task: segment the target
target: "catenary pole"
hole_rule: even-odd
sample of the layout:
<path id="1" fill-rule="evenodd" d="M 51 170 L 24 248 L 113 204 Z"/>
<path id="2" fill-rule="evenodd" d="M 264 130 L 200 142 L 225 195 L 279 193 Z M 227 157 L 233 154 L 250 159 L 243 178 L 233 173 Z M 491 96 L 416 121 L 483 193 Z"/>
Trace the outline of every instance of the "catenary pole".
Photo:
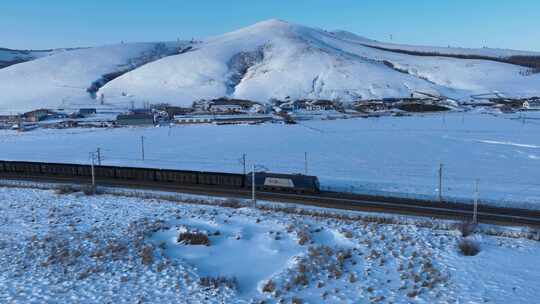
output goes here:
<path id="1" fill-rule="evenodd" d="M 95 156 L 94 152 L 92 152 L 90 153 L 91 163 L 91 170 L 92 182 L 92 186 L 95 187 L 95 163 L 94 165 L 95 160 Z"/>
<path id="2" fill-rule="evenodd" d="M 101 165 L 101 148 L 97 148 L 97 162 L 100 167 Z"/>
<path id="3" fill-rule="evenodd" d="M 243 170 L 243 174 L 245 177 L 246 173 L 246 154 L 244 153 L 242 157 Z"/>
<path id="4" fill-rule="evenodd" d="M 443 176 L 442 178 L 443 172 L 443 164 L 441 163 L 439 167 L 439 202 L 442 202 L 442 186 L 442 182 Z"/>
<path id="5" fill-rule="evenodd" d="M 253 206 L 256 206 L 255 185 L 256 185 L 255 180 L 255 165 L 253 165 L 252 168 L 252 200 Z"/>
<path id="6" fill-rule="evenodd" d="M 475 190 L 475 197 L 473 215 L 473 223 L 477 223 L 478 202 L 479 198 L 479 179 L 476 179 Z"/>
<path id="7" fill-rule="evenodd" d="M 306 151 L 304 156 L 305 170 L 305 175 L 308 175 L 308 154 Z"/>
<path id="8" fill-rule="evenodd" d="M 144 141 L 144 136 L 141 136 L 141 153 L 142 159 L 144 162 L 145 158 L 145 154 Z"/>

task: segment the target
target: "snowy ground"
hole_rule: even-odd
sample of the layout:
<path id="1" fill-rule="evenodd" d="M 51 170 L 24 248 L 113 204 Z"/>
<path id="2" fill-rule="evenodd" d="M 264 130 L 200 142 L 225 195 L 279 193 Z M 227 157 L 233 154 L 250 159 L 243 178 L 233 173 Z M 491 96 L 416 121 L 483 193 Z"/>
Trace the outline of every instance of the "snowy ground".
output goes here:
<path id="1" fill-rule="evenodd" d="M 531 303 L 540 296 L 540 266 L 535 262 L 540 243 L 528 239 L 498 237 L 479 234 L 470 237 L 480 244 L 481 252 L 473 257 L 465 257 L 456 251 L 460 234 L 447 222 L 415 221 L 402 218 L 381 218 L 353 213 L 343 216 L 312 216 L 289 208 L 279 212 L 248 208 L 228 208 L 209 205 L 197 205 L 193 195 L 186 198 L 193 204 L 110 195 L 85 196 L 81 193 L 58 194 L 51 190 L 0 188 L 0 294 L 0 302 L 7 303 L 111 303 L 251 303 L 263 300 L 269 303 L 426 303 Z M 180 232 L 201 232 L 209 236 L 210 246 L 179 244 L 176 239 Z M 499 228 L 515 235 L 521 229 Z M 399 224 L 400 220 L 416 224 Z"/>
<path id="2" fill-rule="evenodd" d="M 308 173 L 319 176 L 323 186 L 358 192 L 391 192 L 406 195 L 437 195 L 439 163 L 443 163 L 443 196 L 473 198 L 475 180 L 479 179 L 480 199 L 510 202 L 515 206 L 534 205 L 540 201 L 540 187 L 537 168 L 540 163 L 540 112 L 528 112 L 520 119 L 520 114 L 497 115 L 467 112 L 405 117 L 389 117 L 324 121 L 307 121 L 297 125 L 268 124 L 252 126 L 227 126 L 201 125 L 147 128 L 40 130 L 24 133 L 0 131 L 0 159 L 88 163 L 89 153 L 101 147 L 105 165 L 125 165 L 215 171 L 242 172 L 241 158 L 243 153 L 247 153 L 248 171 L 253 163 L 263 165 L 273 172 L 293 173 L 304 172 L 304 152 L 308 152 Z M 141 161 L 141 136 L 145 137 L 145 162 Z"/>

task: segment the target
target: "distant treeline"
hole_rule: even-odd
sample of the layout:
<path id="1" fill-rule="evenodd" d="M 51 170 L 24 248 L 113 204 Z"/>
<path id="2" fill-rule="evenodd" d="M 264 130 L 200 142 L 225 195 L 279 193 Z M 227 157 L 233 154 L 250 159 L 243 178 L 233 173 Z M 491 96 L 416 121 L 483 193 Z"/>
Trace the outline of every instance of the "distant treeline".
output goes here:
<path id="1" fill-rule="evenodd" d="M 426 56 L 432 57 L 436 56 L 441 57 L 445 57 L 461 59 L 486 60 L 522 66 L 524 67 L 531 68 L 533 73 L 540 73 L 540 56 L 532 56 L 520 55 L 505 57 L 495 57 L 479 55 L 463 54 L 448 54 L 436 52 L 425 52 L 409 50 L 398 49 L 388 48 L 377 46 L 362 44 L 363 46 L 381 50 L 386 51 L 409 55 L 418 56 Z"/>

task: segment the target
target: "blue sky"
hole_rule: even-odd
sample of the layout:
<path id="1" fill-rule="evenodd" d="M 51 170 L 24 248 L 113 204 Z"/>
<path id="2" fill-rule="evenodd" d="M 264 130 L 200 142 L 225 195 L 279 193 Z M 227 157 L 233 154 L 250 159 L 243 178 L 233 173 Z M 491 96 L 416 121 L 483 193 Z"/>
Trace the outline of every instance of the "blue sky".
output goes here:
<path id="1" fill-rule="evenodd" d="M 537 20 L 540 9 L 540 0 L 379 0 L 375 1 L 349 0 L 216 0 L 212 1 L 156 0 L 5 0 L 0 5 L 0 47 L 28 49 L 101 45 L 120 42 L 153 41 L 199 38 L 216 35 L 252 24 L 267 19 L 274 18 L 330 30 L 339 29 L 347 30 L 369 38 L 386 41 L 393 37 L 393 42 L 415 44 L 448 46 L 479 47 L 486 46 L 540 51 L 540 25 Z"/>

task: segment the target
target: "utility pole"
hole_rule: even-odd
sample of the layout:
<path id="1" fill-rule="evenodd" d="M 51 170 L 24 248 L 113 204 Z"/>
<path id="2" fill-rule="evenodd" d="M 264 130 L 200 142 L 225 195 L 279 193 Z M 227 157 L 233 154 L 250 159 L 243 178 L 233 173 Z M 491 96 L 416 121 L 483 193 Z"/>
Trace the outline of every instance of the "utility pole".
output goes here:
<path id="1" fill-rule="evenodd" d="M 22 116 L 20 113 L 17 117 L 18 128 L 17 130 L 18 132 L 22 132 L 23 130 L 23 121 Z"/>
<path id="2" fill-rule="evenodd" d="M 439 167 L 439 202 L 443 203 L 442 202 L 442 182 L 443 168 L 443 164 L 441 163 Z"/>
<path id="3" fill-rule="evenodd" d="M 246 154 L 244 153 L 242 157 L 243 170 L 243 174 L 245 177 L 246 173 Z"/>
<path id="4" fill-rule="evenodd" d="M 97 148 L 97 162 L 100 167 L 101 165 L 101 159 L 102 161 L 101 154 L 101 148 Z"/>
<path id="5" fill-rule="evenodd" d="M 142 161 L 146 160 L 145 159 L 145 155 L 144 140 L 144 136 L 141 136 L 141 151 Z"/>
<path id="6" fill-rule="evenodd" d="M 256 205 L 255 187 L 256 183 L 255 182 L 255 166 L 253 163 L 252 170 L 252 203 L 254 208 Z"/>
<path id="7" fill-rule="evenodd" d="M 91 170 L 92 182 L 92 186 L 95 187 L 95 163 L 94 165 L 95 159 L 95 152 L 90 152 L 91 164 Z"/>
<path id="8" fill-rule="evenodd" d="M 305 175 L 308 175 L 308 154 L 306 151 L 304 156 L 305 168 Z"/>
<path id="9" fill-rule="evenodd" d="M 478 202 L 479 198 L 479 179 L 476 179 L 475 192 L 474 208 L 473 213 L 473 223 L 477 223 Z"/>

